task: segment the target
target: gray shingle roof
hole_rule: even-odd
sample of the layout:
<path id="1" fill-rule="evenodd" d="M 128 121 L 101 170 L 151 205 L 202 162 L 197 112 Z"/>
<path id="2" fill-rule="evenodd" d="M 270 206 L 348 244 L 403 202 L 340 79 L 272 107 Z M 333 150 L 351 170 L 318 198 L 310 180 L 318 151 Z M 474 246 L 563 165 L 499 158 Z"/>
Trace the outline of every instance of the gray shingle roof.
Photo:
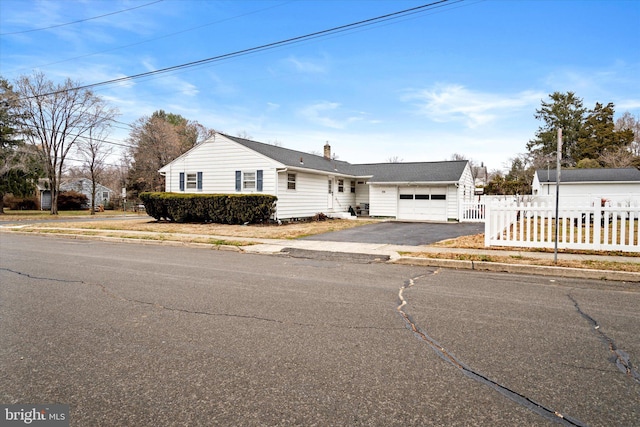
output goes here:
<path id="1" fill-rule="evenodd" d="M 597 168 L 593 169 L 561 169 L 561 182 L 640 182 L 640 170 L 633 168 Z M 540 169 L 536 171 L 539 182 L 556 182 L 556 169 Z"/>
<path id="2" fill-rule="evenodd" d="M 351 164 L 344 161 L 328 159 L 321 156 L 231 136 L 223 135 L 233 141 L 289 167 L 308 169 L 348 175 L 355 177 L 370 177 L 369 182 L 457 182 L 461 177 L 468 161 L 451 161 L 429 162 L 357 164 Z"/>
<path id="3" fill-rule="evenodd" d="M 467 161 L 441 161 L 437 162 L 386 163 L 353 165 L 354 170 L 358 171 L 358 175 L 372 175 L 370 182 L 379 183 L 390 182 L 455 182 L 459 181 L 465 168 Z"/>
<path id="4" fill-rule="evenodd" d="M 350 169 L 351 165 L 347 162 L 325 158 L 321 156 L 263 143 L 232 136 L 224 135 L 225 137 L 254 151 L 290 167 L 295 167 L 330 172 L 336 172 L 344 174 L 351 174 Z"/>

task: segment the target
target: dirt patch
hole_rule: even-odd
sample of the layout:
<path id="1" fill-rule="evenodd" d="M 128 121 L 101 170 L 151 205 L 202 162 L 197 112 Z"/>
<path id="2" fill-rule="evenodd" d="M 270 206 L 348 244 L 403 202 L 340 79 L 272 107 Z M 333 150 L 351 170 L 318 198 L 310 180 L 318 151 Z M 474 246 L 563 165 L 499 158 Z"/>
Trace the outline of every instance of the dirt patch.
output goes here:
<path id="1" fill-rule="evenodd" d="M 442 252 L 421 252 L 406 254 L 412 257 L 443 259 L 470 261 L 479 261 L 500 263 L 526 265 L 549 266 L 576 268 L 583 268 L 601 270 L 609 270 L 631 272 L 640 272 L 640 263 L 629 263 L 605 261 L 593 260 L 565 260 L 559 259 L 557 263 L 552 260 L 521 256 L 507 256 L 479 254 L 467 254 Z"/>
<path id="2" fill-rule="evenodd" d="M 444 240 L 436 243 L 432 246 L 455 248 L 478 249 L 485 249 L 484 242 L 484 233 L 473 235 L 463 236 L 456 238 Z"/>

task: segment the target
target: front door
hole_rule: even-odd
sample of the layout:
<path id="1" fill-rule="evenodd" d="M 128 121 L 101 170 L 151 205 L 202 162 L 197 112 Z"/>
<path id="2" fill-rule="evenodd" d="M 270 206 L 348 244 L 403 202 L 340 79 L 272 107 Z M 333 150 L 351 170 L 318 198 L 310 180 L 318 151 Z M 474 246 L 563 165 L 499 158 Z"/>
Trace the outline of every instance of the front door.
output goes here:
<path id="1" fill-rule="evenodd" d="M 328 179 L 328 197 L 327 201 L 328 203 L 327 208 L 330 213 L 333 209 L 334 201 L 334 196 L 333 192 L 334 186 L 334 177 L 333 179 L 332 177 Z"/>

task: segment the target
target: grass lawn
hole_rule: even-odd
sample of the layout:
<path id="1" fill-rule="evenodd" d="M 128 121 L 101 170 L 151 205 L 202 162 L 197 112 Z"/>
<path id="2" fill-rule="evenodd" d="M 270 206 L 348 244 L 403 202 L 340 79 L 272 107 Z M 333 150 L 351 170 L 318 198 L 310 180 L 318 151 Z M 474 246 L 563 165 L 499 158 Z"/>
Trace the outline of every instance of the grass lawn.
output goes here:
<path id="1" fill-rule="evenodd" d="M 5 208 L 3 215 L 0 215 L 0 223 L 4 221 L 15 221 L 26 220 L 43 219 L 43 220 L 59 218 L 68 218 L 85 216 L 90 217 L 91 215 L 89 210 L 59 211 L 59 215 L 51 215 L 50 211 L 46 210 L 12 210 Z M 110 218 L 120 216 L 124 216 L 125 212 L 116 210 L 107 210 L 103 212 L 96 212 L 93 216 L 97 218 Z M 142 217 L 147 217 L 146 213 L 142 212 L 141 213 L 127 212 L 126 215 L 138 215 Z"/>
<path id="2" fill-rule="evenodd" d="M 83 221 L 76 222 L 72 221 L 51 223 L 45 221 L 51 219 L 51 215 L 42 216 L 43 222 L 39 223 L 30 223 L 19 230 L 24 231 L 37 231 L 45 228 L 95 230 L 123 231 L 137 231 L 159 233 L 166 239 L 171 234 L 186 234 L 202 236 L 224 236 L 250 238 L 279 239 L 294 239 L 307 236 L 346 229 L 377 222 L 377 220 L 352 220 L 332 219 L 323 221 L 293 222 L 281 225 L 272 224 L 268 225 L 251 225 L 199 224 L 179 223 L 163 221 L 157 221 L 141 212 L 140 219 L 120 219 L 113 217 L 118 215 L 104 216 L 104 220 L 87 222 Z M 8 214 L 6 218 L 0 218 L 0 220 L 15 220 Z M 27 219 L 38 219 L 38 216 L 32 216 Z M 127 213 L 130 218 L 136 213 Z M 95 215 L 102 215 L 105 213 L 98 213 Z"/>
<path id="3" fill-rule="evenodd" d="M 490 255 L 484 254 L 467 254 L 443 252 L 436 253 L 428 252 L 410 253 L 404 254 L 414 257 L 444 259 L 470 261 L 477 261 L 525 265 L 547 266 L 577 268 L 634 272 L 640 273 L 640 262 L 618 262 L 594 260 L 570 260 L 564 259 L 560 256 L 557 263 L 550 259 L 543 259 L 532 256 L 502 256 L 494 252 Z M 631 254 L 625 253 L 626 256 L 635 256 Z M 513 248 L 508 249 L 513 250 Z"/>

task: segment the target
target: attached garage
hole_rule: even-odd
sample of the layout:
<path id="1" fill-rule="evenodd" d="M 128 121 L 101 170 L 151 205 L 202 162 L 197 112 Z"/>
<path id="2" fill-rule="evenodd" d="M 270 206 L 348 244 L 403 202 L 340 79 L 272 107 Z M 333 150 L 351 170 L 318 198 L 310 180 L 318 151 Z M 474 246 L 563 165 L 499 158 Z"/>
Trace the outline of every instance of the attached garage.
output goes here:
<path id="1" fill-rule="evenodd" d="M 397 218 L 403 220 L 443 221 L 447 221 L 447 191 L 446 187 L 399 187 L 398 211 Z"/>
<path id="2" fill-rule="evenodd" d="M 446 222 L 452 220 L 458 220 L 461 209 L 461 204 L 472 199 L 474 192 L 473 180 L 468 162 L 464 161 L 455 161 L 451 162 L 407 163 L 396 163 L 369 165 L 366 170 L 373 175 L 368 179 L 370 202 L 370 216 L 393 217 L 400 220 Z"/>

